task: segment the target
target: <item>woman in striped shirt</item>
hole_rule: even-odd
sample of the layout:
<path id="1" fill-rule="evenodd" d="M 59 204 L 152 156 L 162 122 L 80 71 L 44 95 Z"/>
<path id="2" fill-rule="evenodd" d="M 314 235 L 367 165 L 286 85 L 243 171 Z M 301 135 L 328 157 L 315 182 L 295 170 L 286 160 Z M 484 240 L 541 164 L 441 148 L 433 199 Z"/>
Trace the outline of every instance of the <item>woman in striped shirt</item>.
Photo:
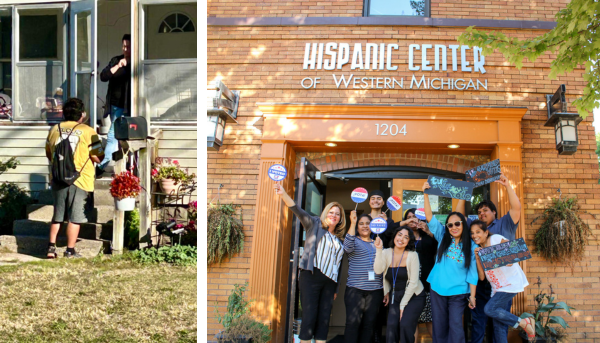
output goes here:
<path id="1" fill-rule="evenodd" d="M 371 343 L 378 312 L 383 299 L 383 291 L 382 274 L 375 274 L 373 267 L 376 251 L 373 239 L 371 239 L 370 218 L 368 214 L 363 214 L 357 219 L 356 211 L 352 211 L 350 215 L 351 222 L 350 227 L 344 241 L 344 250 L 348 255 L 349 268 L 347 284 L 344 299 L 346 311 L 346 323 L 344 337 L 346 343 Z"/>
<path id="2" fill-rule="evenodd" d="M 274 184 L 275 192 L 299 219 L 305 230 L 306 236 L 304 250 L 299 262 L 300 273 L 299 277 L 300 299 L 303 315 L 299 337 L 301 341 L 308 343 L 314 338 L 317 343 L 325 343 L 327 338 L 331 311 L 339 288 L 338 277 L 341 271 L 341 265 L 343 254 L 343 240 L 346 230 L 346 225 L 343 206 L 336 202 L 328 203 L 320 217 L 311 215 L 297 206 L 280 184 Z"/>

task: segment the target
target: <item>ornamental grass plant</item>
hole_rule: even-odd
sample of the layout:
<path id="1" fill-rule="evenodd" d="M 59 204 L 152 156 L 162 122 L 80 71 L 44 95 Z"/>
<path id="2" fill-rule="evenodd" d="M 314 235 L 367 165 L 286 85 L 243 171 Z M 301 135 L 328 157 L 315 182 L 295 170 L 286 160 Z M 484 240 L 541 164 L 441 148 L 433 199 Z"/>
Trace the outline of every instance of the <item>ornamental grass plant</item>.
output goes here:
<path id="1" fill-rule="evenodd" d="M 217 203 L 216 205 L 209 205 L 208 209 L 207 226 L 207 261 L 209 265 L 215 263 L 220 263 L 223 258 L 232 256 L 243 251 L 244 241 L 245 236 L 243 232 L 243 225 L 241 213 L 239 215 L 239 220 L 236 216 L 236 210 L 239 206 L 231 204 L 221 204 Z"/>
<path id="2" fill-rule="evenodd" d="M 585 249 L 588 243 L 588 236 L 592 234 L 588 224 L 581 219 L 580 215 L 585 212 L 581 211 L 576 198 L 559 199 L 553 199 L 551 205 L 546 208 L 543 213 L 532 221 L 532 224 L 541 218 L 544 220 L 534 237 L 535 248 L 533 251 L 537 253 L 547 260 L 554 263 L 565 263 L 571 268 L 572 272 L 576 263 L 581 262 L 585 255 Z"/>

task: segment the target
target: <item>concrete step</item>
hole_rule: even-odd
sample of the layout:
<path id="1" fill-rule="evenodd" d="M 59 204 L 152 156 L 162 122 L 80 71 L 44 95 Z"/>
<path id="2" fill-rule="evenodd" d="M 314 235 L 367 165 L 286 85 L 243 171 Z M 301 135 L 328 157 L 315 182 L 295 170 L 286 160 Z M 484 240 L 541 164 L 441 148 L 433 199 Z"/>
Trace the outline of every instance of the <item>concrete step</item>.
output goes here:
<path id="1" fill-rule="evenodd" d="M 13 234 L 21 236 L 43 236 L 48 237 L 50 230 L 50 223 L 48 222 L 25 219 L 23 220 L 16 220 L 13 224 Z M 106 225 L 91 223 L 87 223 L 85 224 L 81 224 L 80 231 L 78 237 L 85 239 L 105 239 L 109 240 L 112 239 L 112 225 Z M 66 237 L 66 233 L 67 223 L 62 223 L 58 236 L 61 237 Z"/>
<path id="2" fill-rule="evenodd" d="M 110 206 L 98 206 L 94 208 L 86 208 L 85 213 L 89 223 L 94 223 L 105 224 L 112 220 L 114 215 L 114 203 Z M 27 211 L 28 219 L 37 221 L 48 222 L 52 220 L 54 209 L 54 205 L 37 204 L 27 205 Z"/>
<path id="3" fill-rule="evenodd" d="M 16 264 L 26 262 L 40 261 L 42 259 L 41 256 L 34 256 L 23 254 L 8 252 L 4 252 L 0 251 L 0 265 Z"/>
<path id="4" fill-rule="evenodd" d="M 25 254 L 35 256 L 45 256 L 48 248 L 48 236 L 9 236 L 5 235 L 0 237 L 0 248 L 3 252 Z M 78 239 L 75 247 L 76 251 L 84 257 L 88 257 L 89 258 L 97 256 L 101 251 L 107 252 L 109 248 L 110 242 L 106 241 L 94 240 Z M 57 252 L 60 259 L 66 250 L 66 238 L 59 237 L 57 240 Z"/>

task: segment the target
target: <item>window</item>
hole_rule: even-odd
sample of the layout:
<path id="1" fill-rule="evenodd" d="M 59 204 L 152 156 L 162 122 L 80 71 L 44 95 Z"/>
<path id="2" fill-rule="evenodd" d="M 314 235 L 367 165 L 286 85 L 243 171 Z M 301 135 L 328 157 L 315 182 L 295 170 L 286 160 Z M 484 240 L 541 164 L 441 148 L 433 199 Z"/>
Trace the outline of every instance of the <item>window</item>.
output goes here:
<path id="1" fill-rule="evenodd" d="M 159 28 L 158 33 L 166 33 L 189 32 L 195 32 L 194 24 L 190 18 L 184 14 L 180 13 L 170 14 L 167 18 L 165 18 Z"/>
<path id="2" fill-rule="evenodd" d="M 5 94 L 12 99 L 12 30 L 12 8 L 0 8 L 0 94 Z M 0 112 L 0 119 L 9 119 L 8 115 Z M 0 104 L 4 103 L 0 100 Z"/>
<path id="3" fill-rule="evenodd" d="M 155 4 L 143 6 L 143 38 L 141 46 L 142 51 L 141 99 L 140 109 L 154 122 L 197 122 L 197 36 L 194 23 L 196 21 L 197 5 L 193 3 L 187 4 Z"/>
<path id="4" fill-rule="evenodd" d="M 429 0 L 365 0 L 365 16 L 410 16 L 429 17 Z"/>

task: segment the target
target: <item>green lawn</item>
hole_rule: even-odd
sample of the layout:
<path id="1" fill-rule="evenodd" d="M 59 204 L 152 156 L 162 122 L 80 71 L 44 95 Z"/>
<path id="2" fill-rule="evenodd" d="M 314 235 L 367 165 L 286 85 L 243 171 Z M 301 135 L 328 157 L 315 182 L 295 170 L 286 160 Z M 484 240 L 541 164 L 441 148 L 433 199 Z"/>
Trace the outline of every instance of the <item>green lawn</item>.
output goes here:
<path id="1" fill-rule="evenodd" d="M 123 258 L 110 259 L 104 258 L 32 262 L 16 265 L 0 266 L 0 342 L 62 343 L 69 342 L 104 342 L 108 343 L 135 342 L 197 342 L 197 267 L 179 267 L 165 264 L 157 265 L 142 265 Z"/>

